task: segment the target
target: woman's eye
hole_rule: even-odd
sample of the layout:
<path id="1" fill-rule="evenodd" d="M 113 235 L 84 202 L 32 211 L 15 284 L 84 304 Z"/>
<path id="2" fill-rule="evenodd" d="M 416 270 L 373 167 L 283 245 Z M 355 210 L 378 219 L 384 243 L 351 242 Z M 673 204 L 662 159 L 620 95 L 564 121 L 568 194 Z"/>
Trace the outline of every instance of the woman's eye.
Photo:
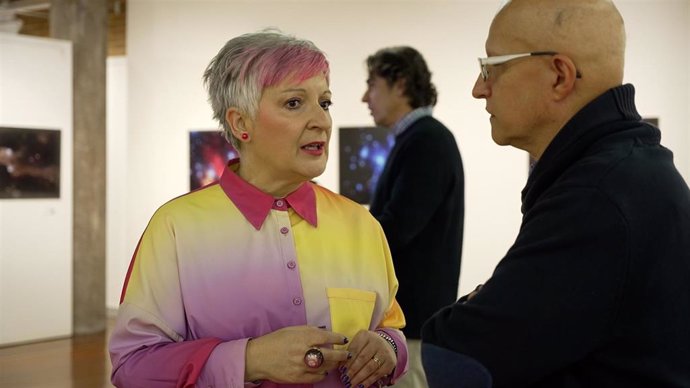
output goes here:
<path id="1" fill-rule="evenodd" d="M 295 109 L 299 107 L 301 102 L 299 99 L 292 99 L 287 101 L 286 106 L 289 109 Z"/>
<path id="2" fill-rule="evenodd" d="M 333 104 L 334 103 L 330 100 L 325 100 L 320 103 L 320 104 L 323 109 L 327 111 Z"/>

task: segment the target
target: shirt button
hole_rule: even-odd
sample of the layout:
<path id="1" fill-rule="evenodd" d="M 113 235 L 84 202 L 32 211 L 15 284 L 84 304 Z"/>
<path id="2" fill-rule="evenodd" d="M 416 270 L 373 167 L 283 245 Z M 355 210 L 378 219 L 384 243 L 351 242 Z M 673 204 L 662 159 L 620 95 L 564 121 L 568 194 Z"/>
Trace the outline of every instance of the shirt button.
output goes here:
<path id="1" fill-rule="evenodd" d="M 286 227 L 282 227 L 280 230 L 280 233 L 284 234 L 284 235 L 288 233 L 289 231 L 290 230 Z"/>
<path id="2" fill-rule="evenodd" d="M 302 299 L 298 297 L 294 297 L 296 298 L 293 298 L 293 304 L 297 306 L 301 305 L 303 301 L 302 300 Z"/>
<path id="3" fill-rule="evenodd" d="M 290 261 L 287 263 L 287 267 L 290 269 L 294 269 L 296 266 L 296 265 L 295 261 Z"/>
<path id="4" fill-rule="evenodd" d="M 284 201 L 282 200 L 277 200 L 275 203 L 276 206 L 279 207 L 283 207 L 284 203 Z"/>

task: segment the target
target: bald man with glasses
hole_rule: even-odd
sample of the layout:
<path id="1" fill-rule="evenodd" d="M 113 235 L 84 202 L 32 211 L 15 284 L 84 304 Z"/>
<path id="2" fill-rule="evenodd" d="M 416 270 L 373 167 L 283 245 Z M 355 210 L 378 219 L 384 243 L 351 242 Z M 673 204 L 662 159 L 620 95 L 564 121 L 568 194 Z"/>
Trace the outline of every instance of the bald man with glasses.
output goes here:
<path id="1" fill-rule="evenodd" d="M 522 192 L 522 223 L 516 240 L 488 280 L 474 292 L 436 313 L 422 328 L 423 361 L 430 387 L 630 388 L 690 387 L 690 190 L 674 165 L 672 152 L 660 144 L 661 130 L 642 121 L 636 109 L 634 86 L 624 83 L 625 30 L 621 15 L 610 0 L 512 0 L 501 9 L 492 22 L 486 44 L 487 58 L 479 58 L 480 72 L 472 92 L 475 98 L 484 99 L 490 118 L 492 139 L 499 145 L 509 145 L 525 151 L 537 161 Z"/>

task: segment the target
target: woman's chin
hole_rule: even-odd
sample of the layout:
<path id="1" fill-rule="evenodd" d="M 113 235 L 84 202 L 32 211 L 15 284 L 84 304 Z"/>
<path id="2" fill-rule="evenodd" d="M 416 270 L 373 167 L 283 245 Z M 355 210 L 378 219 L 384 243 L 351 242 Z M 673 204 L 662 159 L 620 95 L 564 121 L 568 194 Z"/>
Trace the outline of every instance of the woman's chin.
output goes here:
<path id="1" fill-rule="evenodd" d="M 327 164 L 323 163 L 323 165 L 319 166 L 315 166 L 306 170 L 304 175 L 307 177 L 307 180 L 312 180 L 317 177 L 323 174 L 325 170 Z"/>

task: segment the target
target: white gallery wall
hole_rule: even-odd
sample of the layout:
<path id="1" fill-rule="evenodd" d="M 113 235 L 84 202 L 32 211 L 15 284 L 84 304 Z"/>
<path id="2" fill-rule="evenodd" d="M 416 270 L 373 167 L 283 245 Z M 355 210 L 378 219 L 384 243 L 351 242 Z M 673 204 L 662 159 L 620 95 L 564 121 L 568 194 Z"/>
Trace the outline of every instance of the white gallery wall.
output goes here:
<path id="1" fill-rule="evenodd" d="M 126 225 L 123 237 L 107 242 L 118 245 L 118 257 L 109 256 L 109 290 L 120 286 L 132 252 L 152 213 L 164 202 L 189 190 L 188 133 L 190 129 L 215 128 L 201 79 L 205 66 L 229 38 L 271 26 L 311 40 L 327 53 L 331 64 L 331 88 L 333 92 L 331 154 L 326 172 L 316 180 L 334 191 L 338 191 L 338 127 L 369 126 L 373 123 L 365 106 L 360 100 L 365 87 L 365 57 L 383 46 L 413 45 L 424 55 L 431 69 L 440 96 L 434 114 L 454 132 L 463 156 L 466 182 L 466 219 L 460 292 L 465 293 L 487 278 L 513 241 L 520 225 L 520 192 L 527 177 L 527 155 L 521 151 L 495 145 L 490 138 L 490 126 L 483 102 L 471 98 L 471 89 L 478 74 L 477 57 L 485 55 L 484 43 L 492 17 L 503 2 L 499 0 L 452 1 L 424 0 L 339 1 L 317 0 L 272 1 L 130 0 L 128 4 L 127 115 L 126 148 L 119 150 L 117 167 L 126 178 L 125 206 L 117 209 Z M 638 107 L 643 116 L 660 117 L 664 144 L 675 151 L 677 163 L 686 178 L 690 177 L 689 99 L 690 4 L 685 0 L 618 0 L 618 5 L 629 29 L 626 81 L 635 83 L 638 93 Z M 117 303 L 113 292 L 108 295 L 108 307 L 115 307 Z"/>
<path id="2" fill-rule="evenodd" d="M 115 309 L 118 304 L 125 273 L 128 265 L 128 258 L 134 248 L 124 243 L 127 239 L 126 231 L 127 227 L 126 218 L 127 200 L 127 168 L 128 164 L 127 151 L 128 147 L 127 140 L 127 57 L 107 57 L 106 72 L 106 196 L 106 299 L 108 308 Z"/>
<path id="3" fill-rule="evenodd" d="M 687 49 L 690 26 L 690 1 L 684 0 L 659 1 L 631 0 L 617 2 L 626 24 L 628 38 L 627 43 L 625 80 L 634 84 L 637 90 L 637 104 L 640 114 L 644 117 L 657 117 L 662 134 L 662 144 L 673 150 L 676 164 L 687 181 L 690 177 L 690 112 L 687 108 L 690 98 L 690 88 L 686 87 L 690 81 L 690 54 Z"/>
<path id="4" fill-rule="evenodd" d="M 72 333 L 72 77 L 72 47 L 70 42 L 0 33 L 0 126 L 24 128 L 61 130 L 60 173 L 60 197 L 41 199 L 0 199 L 0 345 L 68 335 Z"/>

